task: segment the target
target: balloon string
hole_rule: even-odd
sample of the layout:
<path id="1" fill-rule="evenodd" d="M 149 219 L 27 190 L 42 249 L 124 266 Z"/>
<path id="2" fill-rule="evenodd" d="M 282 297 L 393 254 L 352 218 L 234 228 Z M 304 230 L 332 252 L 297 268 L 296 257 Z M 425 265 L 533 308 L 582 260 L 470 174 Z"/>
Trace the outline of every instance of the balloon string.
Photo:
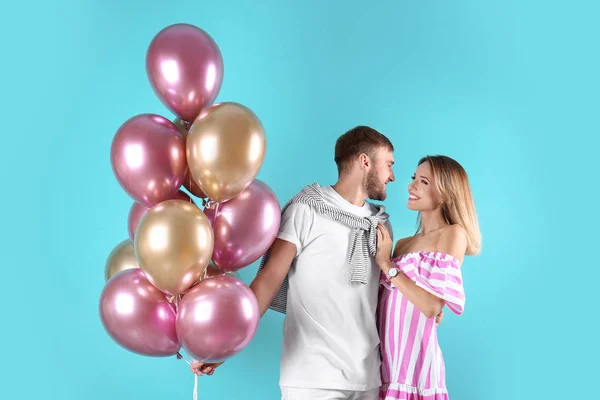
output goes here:
<path id="1" fill-rule="evenodd" d="M 219 204 L 219 203 L 214 201 L 210 199 L 209 198 L 206 202 L 206 206 L 210 209 L 212 209 L 214 206 L 215 212 L 215 217 L 218 210 Z"/>
<path id="2" fill-rule="evenodd" d="M 198 375 L 195 374 L 194 377 L 194 383 L 193 396 L 193 400 L 197 400 L 198 398 Z"/>
<path id="3" fill-rule="evenodd" d="M 198 398 L 198 375 L 194 373 L 194 383 L 193 396 L 193 400 L 197 400 Z M 189 358 L 184 360 L 190 367 L 193 363 L 193 359 Z M 178 351 L 177 356 L 178 359 L 182 359 L 182 356 Z"/>

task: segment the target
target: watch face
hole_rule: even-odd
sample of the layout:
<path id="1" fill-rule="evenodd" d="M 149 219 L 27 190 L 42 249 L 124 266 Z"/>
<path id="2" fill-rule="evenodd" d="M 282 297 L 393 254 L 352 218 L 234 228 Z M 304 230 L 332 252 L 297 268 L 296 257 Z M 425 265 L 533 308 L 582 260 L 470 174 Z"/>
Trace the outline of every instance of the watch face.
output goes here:
<path id="1" fill-rule="evenodd" d="M 398 271 L 396 268 L 392 268 L 388 271 L 388 275 L 391 277 L 395 277 L 397 275 Z"/>

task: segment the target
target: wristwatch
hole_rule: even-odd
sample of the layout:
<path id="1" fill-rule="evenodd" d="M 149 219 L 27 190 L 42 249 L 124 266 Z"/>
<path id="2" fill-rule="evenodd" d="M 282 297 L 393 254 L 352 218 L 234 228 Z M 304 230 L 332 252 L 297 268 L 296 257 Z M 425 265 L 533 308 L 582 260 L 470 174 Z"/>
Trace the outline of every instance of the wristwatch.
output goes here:
<path id="1" fill-rule="evenodd" d="M 388 279 L 390 279 L 398 275 L 399 272 L 398 268 L 394 267 L 392 267 L 387 271 L 386 275 Z"/>

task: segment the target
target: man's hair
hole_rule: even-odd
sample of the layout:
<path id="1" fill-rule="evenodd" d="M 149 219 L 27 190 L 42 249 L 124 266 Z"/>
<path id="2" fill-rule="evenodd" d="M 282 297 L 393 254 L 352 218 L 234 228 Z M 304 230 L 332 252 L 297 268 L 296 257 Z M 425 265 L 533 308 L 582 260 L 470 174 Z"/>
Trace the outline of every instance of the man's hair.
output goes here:
<path id="1" fill-rule="evenodd" d="M 335 147 L 335 153 L 334 160 L 337 166 L 339 175 L 341 175 L 349 170 L 354 160 L 354 158 L 363 153 L 367 154 L 372 159 L 376 150 L 380 148 L 386 148 L 393 153 L 394 150 L 393 145 L 387 137 L 371 127 L 365 126 L 358 126 L 343 134 L 337 139 Z"/>

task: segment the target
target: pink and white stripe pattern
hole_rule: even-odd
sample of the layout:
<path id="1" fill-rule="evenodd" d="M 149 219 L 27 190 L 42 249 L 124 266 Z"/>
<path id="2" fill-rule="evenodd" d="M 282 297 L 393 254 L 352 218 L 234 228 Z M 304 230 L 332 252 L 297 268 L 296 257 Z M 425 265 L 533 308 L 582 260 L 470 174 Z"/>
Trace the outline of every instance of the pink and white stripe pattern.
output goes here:
<path id="1" fill-rule="evenodd" d="M 378 319 L 380 339 L 380 350 L 382 359 L 381 376 L 383 384 L 380 390 L 379 400 L 449 400 L 445 384 L 445 368 L 441 350 L 438 344 L 435 318 L 427 318 L 382 275 L 378 309 Z M 465 302 L 462 278 L 459 262 L 454 256 L 437 252 L 412 252 L 392 260 L 400 270 L 420 287 L 445 301 L 449 309 L 458 315 L 462 314 Z"/>

